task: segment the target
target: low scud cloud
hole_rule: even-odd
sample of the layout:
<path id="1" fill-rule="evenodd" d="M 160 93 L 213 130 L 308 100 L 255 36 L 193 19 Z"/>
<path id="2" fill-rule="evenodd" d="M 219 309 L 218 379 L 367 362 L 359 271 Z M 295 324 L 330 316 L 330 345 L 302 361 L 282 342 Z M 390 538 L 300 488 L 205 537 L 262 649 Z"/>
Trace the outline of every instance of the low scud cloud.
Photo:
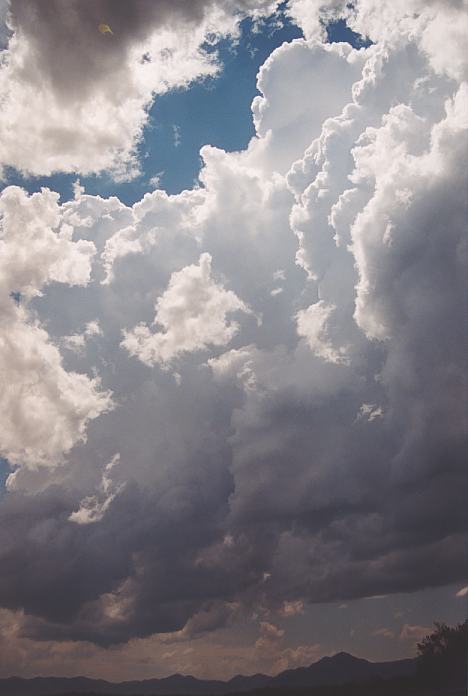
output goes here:
<path id="1" fill-rule="evenodd" d="M 292 0 L 288 9 L 305 36 L 275 50 L 260 70 L 253 114 L 257 134 L 244 152 L 232 153 L 204 146 L 200 187 L 172 196 L 156 189 L 129 208 L 115 197 L 90 196 L 77 184 L 74 199 L 63 203 L 47 188 L 30 196 L 18 187 L 6 187 L 0 196 L 0 410 L 0 453 L 12 467 L 0 502 L 0 603 L 23 645 L 84 640 L 105 647 L 156 635 L 177 640 L 208 633 L 248 615 L 260 617 L 257 653 L 273 671 L 309 662 L 320 653 L 317 645 L 304 645 L 289 654 L 272 617 L 301 614 L 305 605 L 466 583 L 467 513 L 465 307 L 467 269 L 466 212 L 467 87 L 462 36 L 464 4 L 359 1 L 351 11 L 341 2 L 317 3 Z M 219 69 L 200 48 L 208 32 L 235 33 L 234 10 L 272 12 L 276 3 L 184 2 L 34 2 L 11 0 L 9 22 L 13 31 L 0 72 L 1 90 L 7 97 L 0 160 L 28 173 L 115 171 L 116 161 L 130 162 L 153 94 Z M 339 18 L 375 42 L 366 49 L 322 42 L 321 18 Z M 146 46 L 175 47 L 165 76 L 142 77 L 147 65 L 132 59 Z M 100 20 L 112 26 L 116 43 L 95 31 Z M 401 639 L 419 638 L 422 627 L 406 623 Z"/>

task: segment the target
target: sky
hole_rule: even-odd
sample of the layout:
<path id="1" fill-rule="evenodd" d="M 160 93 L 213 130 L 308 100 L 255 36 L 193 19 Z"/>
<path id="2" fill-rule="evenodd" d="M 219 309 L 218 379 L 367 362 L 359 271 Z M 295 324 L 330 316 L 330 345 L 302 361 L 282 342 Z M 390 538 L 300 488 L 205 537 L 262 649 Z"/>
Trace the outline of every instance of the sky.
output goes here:
<path id="1" fill-rule="evenodd" d="M 454 624 L 467 618 L 468 582 L 466 299 L 467 295 L 466 170 L 468 112 L 466 3 L 462 0 L 325 0 L 47 0 L 0 0 L 0 173 L 0 676 L 81 675 L 116 680 L 162 677 L 178 672 L 209 679 L 296 668 L 343 650 L 375 661 L 414 656 L 417 643 L 437 620 Z M 98 31 L 105 22 L 113 34 Z"/>

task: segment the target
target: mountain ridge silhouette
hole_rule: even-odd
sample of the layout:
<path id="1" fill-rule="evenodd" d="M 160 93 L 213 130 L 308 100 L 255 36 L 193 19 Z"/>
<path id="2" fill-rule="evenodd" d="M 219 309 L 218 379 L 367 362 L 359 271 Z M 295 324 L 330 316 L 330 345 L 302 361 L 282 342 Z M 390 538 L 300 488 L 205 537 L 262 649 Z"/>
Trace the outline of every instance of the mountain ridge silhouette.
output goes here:
<path id="1" fill-rule="evenodd" d="M 311 688 L 318 686 L 336 685 L 379 678 L 386 679 L 396 677 L 412 676 L 416 670 L 416 662 L 413 658 L 387 662 L 372 662 L 343 652 L 330 656 L 324 657 L 309 666 L 286 670 L 273 677 L 261 673 L 250 676 L 237 675 L 227 681 L 198 679 L 189 675 L 176 674 L 163 678 L 115 682 L 78 676 L 74 677 L 38 677 L 30 678 L 12 677 L 0 679 L 0 696 L 57 696 L 65 694 L 108 694 L 114 696 L 131 696 L 135 694 L 143 696 L 221 696 L 270 687 Z"/>

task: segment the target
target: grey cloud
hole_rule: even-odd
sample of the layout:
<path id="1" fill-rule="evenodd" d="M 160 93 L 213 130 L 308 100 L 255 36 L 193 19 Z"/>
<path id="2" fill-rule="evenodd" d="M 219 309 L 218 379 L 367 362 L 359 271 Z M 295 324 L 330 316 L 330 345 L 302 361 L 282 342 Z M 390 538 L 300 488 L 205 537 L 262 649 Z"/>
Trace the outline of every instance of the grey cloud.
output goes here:
<path id="1" fill-rule="evenodd" d="M 116 580 L 129 572 L 129 557 L 121 554 L 114 555 L 112 546 L 103 544 L 100 533 L 93 538 L 87 530 L 66 521 L 78 501 L 61 488 L 51 488 L 46 493 L 35 496 L 24 496 L 20 494 L 10 494 L 1 506 L 2 531 L 1 556 L 3 569 L 0 588 L 3 606 L 14 608 L 22 606 L 33 615 L 46 615 L 52 620 L 69 621 L 85 601 L 98 595 L 106 587 L 111 587 Z"/>
<path id="2" fill-rule="evenodd" d="M 105 82 L 110 81 L 113 89 L 117 89 L 112 76 L 120 74 L 121 66 L 129 50 L 145 40 L 157 28 L 197 25 L 213 8 L 218 7 L 229 12 L 258 10 L 272 6 L 272 2 L 244 0 L 134 0 L 51 0 L 45 3 L 32 0 L 10 0 L 11 26 L 22 35 L 27 37 L 31 51 L 28 71 L 23 73 L 23 79 L 50 82 L 57 93 L 67 99 L 78 99 L 101 83 L 102 89 L 108 92 Z M 103 23 L 109 25 L 113 32 L 113 36 L 99 34 L 98 26 Z"/>
<path id="3" fill-rule="evenodd" d="M 15 547 L 2 553 L 2 566 L 5 570 L 0 591 L 4 606 L 15 608 L 22 606 L 32 617 L 25 624 L 25 633 L 34 638 L 89 640 L 102 644 L 126 641 L 130 635 L 138 636 L 177 631 L 207 602 L 217 597 L 224 598 L 226 591 L 222 576 L 210 573 L 195 561 L 200 550 L 215 539 L 220 522 L 220 502 L 227 497 L 210 491 L 208 500 L 196 501 L 196 492 L 187 490 L 183 502 L 183 491 L 172 489 L 173 502 L 159 499 L 155 493 L 147 494 L 134 485 L 129 485 L 101 522 L 83 527 L 66 520 L 72 504 L 65 507 L 63 491 L 59 502 L 51 499 L 51 495 L 12 500 L 3 510 L 3 521 L 11 527 L 16 515 L 30 522 L 15 531 Z M 118 604 L 126 607 L 117 619 L 106 611 L 106 603 L 98 598 L 112 592 Z M 12 578 L 19 573 L 23 553 L 27 553 L 26 570 L 22 583 L 13 583 Z"/>

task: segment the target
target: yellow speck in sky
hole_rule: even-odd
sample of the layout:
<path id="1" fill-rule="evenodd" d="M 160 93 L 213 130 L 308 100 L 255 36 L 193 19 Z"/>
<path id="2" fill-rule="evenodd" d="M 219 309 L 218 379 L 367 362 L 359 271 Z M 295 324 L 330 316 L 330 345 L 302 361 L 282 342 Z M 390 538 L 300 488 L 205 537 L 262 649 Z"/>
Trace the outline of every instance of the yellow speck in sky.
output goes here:
<path id="1" fill-rule="evenodd" d="M 109 25 L 105 24 L 99 24 L 98 29 L 102 34 L 104 34 L 108 33 L 112 35 L 113 35 L 113 33 Z"/>

